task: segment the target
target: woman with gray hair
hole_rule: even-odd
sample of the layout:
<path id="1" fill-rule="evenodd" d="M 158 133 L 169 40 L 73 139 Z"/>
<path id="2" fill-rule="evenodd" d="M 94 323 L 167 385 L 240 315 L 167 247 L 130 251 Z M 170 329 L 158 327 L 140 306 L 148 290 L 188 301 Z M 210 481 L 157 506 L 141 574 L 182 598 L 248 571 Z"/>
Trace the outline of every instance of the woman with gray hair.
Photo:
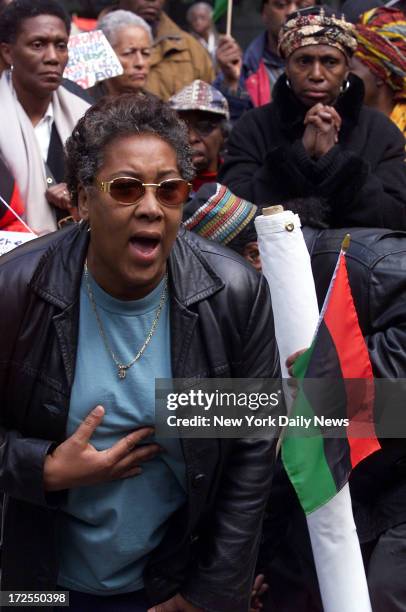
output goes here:
<path id="1" fill-rule="evenodd" d="M 89 91 L 96 101 L 106 95 L 119 95 L 123 93 L 142 93 L 149 72 L 152 40 L 152 34 L 150 26 L 140 17 L 130 11 L 118 10 L 107 14 L 99 20 L 97 27 L 102 31 L 113 48 L 121 63 L 124 71 L 122 75 L 98 83 Z"/>

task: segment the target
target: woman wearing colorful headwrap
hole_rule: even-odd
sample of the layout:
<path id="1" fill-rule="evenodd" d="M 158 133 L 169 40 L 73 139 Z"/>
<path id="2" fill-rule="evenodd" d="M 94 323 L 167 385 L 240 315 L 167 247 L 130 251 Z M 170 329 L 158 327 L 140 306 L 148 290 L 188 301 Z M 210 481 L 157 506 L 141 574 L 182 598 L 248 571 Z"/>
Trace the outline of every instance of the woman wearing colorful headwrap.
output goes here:
<path id="1" fill-rule="evenodd" d="M 332 11 L 326 7 L 314 7 L 292 13 L 281 30 L 279 48 L 286 60 L 286 70 L 275 85 L 272 103 L 246 113 L 233 129 L 228 144 L 228 154 L 218 180 L 239 196 L 261 207 L 274 203 L 285 203 L 287 208 L 291 208 L 290 201 L 299 198 L 305 199 L 320 198 L 326 203 L 326 217 L 323 221 L 331 227 L 360 226 L 406 229 L 406 166 L 404 162 L 404 138 L 394 124 L 380 112 L 363 105 L 364 90 L 361 80 L 350 72 L 349 61 L 357 46 L 354 26 L 342 18 L 335 17 Z"/>
<path id="2" fill-rule="evenodd" d="M 351 62 L 351 70 L 364 80 L 365 96 L 364 103 L 379 110 L 389 116 L 406 137 L 406 17 L 403 12 L 391 8 L 381 7 L 364 13 L 356 27 L 356 33 L 358 44 L 357 50 Z"/>

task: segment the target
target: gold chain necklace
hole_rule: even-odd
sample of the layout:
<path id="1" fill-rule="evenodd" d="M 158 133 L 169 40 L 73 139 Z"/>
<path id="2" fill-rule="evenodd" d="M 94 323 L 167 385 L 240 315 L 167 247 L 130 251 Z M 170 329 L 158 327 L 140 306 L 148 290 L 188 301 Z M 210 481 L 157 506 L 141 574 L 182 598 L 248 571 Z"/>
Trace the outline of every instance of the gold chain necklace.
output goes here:
<path id="1" fill-rule="evenodd" d="M 101 320 L 97 308 L 93 292 L 89 280 L 87 260 L 84 265 L 84 277 L 89 300 L 93 311 L 95 315 L 100 335 L 107 350 L 118 369 L 118 376 L 120 380 L 125 379 L 128 368 L 129 369 L 141 358 L 152 338 L 156 330 L 162 310 L 167 298 L 168 276 L 166 272 L 164 286 L 152 325 L 142 346 L 132 360 L 127 364 L 122 364 L 119 360 L 110 346 Z"/>

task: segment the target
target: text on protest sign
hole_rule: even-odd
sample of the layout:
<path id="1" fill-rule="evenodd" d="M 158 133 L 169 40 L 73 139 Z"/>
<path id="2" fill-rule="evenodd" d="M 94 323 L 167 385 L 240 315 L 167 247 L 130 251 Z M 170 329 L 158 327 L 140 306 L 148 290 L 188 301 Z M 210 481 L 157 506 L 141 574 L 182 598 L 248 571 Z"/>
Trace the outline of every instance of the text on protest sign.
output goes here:
<path id="1" fill-rule="evenodd" d="M 0 256 L 4 254 L 22 244 L 37 237 L 33 234 L 26 232 L 0 231 Z"/>
<path id="2" fill-rule="evenodd" d="M 69 49 L 69 60 L 64 73 L 64 77 L 75 82 L 82 87 L 86 89 L 91 87 L 100 81 L 121 75 L 124 72 L 122 66 L 113 49 L 101 30 L 78 34 L 70 37 L 68 45 Z"/>

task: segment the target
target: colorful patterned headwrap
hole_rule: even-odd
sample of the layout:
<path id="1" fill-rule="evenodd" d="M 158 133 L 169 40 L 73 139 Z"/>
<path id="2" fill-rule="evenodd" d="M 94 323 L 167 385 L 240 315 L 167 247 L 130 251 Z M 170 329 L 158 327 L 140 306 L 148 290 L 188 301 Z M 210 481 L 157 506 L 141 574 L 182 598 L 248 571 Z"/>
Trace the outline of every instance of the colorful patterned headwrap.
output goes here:
<path id="1" fill-rule="evenodd" d="M 397 93 L 399 98 L 406 98 L 406 17 L 401 11 L 391 8 L 381 7 L 365 12 L 360 18 L 360 23 L 356 25 L 356 34 L 358 42 L 356 57 L 361 61 L 376 75 L 387 83 Z"/>
<path id="2" fill-rule="evenodd" d="M 347 56 L 351 56 L 357 47 L 357 42 L 355 36 L 355 30 L 353 25 L 345 20 L 344 16 L 340 18 L 328 13 L 325 7 L 313 7 L 312 10 L 304 9 L 293 14 L 282 27 L 279 36 L 279 50 L 282 57 L 287 58 L 297 49 L 305 46 L 316 45 L 329 45 L 337 48 Z"/>

